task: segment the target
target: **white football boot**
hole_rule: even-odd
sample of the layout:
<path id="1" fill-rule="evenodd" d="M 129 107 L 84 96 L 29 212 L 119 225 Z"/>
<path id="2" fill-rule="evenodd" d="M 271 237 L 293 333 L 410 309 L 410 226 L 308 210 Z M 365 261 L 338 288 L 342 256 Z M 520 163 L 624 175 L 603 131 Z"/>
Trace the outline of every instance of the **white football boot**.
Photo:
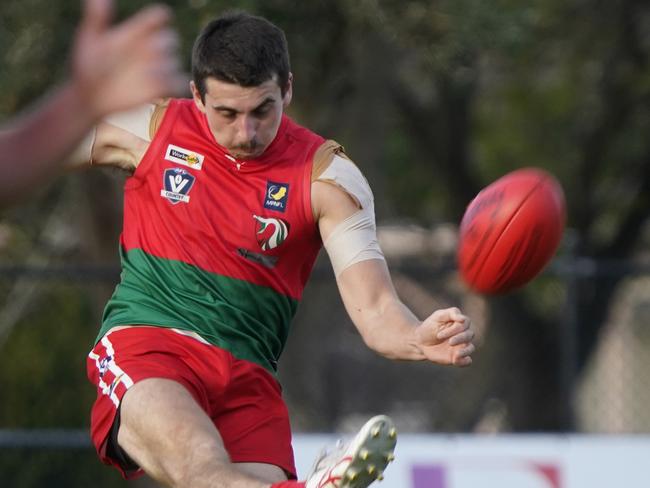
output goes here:
<path id="1" fill-rule="evenodd" d="M 383 479 L 383 472 L 388 464 L 394 459 L 394 453 L 397 437 L 397 432 L 391 419 L 383 414 L 369 419 L 353 439 L 346 444 L 339 443 L 332 452 L 321 454 L 306 481 L 306 488 L 365 488 L 375 481 Z"/>

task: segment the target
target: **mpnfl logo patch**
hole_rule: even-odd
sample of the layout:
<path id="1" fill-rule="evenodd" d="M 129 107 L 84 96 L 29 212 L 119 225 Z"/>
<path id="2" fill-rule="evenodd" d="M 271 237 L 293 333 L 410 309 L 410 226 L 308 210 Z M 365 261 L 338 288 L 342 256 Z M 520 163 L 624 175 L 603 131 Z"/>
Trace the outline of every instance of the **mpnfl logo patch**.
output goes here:
<path id="1" fill-rule="evenodd" d="M 258 243 L 263 251 L 268 251 L 278 247 L 287 239 L 289 232 L 289 224 L 285 221 L 281 219 L 260 217 L 254 214 L 253 217 L 256 221 L 256 236 Z"/>
<path id="2" fill-rule="evenodd" d="M 172 162 L 190 167 L 191 169 L 201 170 L 204 156 L 193 151 L 169 144 L 166 151 L 165 159 Z"/>
<path id="3" fill-rule="evenodd" d="M 281 212 L 285 212 L 288 197 L 289 185 L 285 183 L 279 183 L 268 181 L 265 196 L 264 208 Z"/>
<path id="4" fill-rule="evenodd" d="M 178 168 L 170 168 L 164 171 L 163 182 L 164 187 L 161 191 L 161 196 L 165 198 L 173 204 L 177 204 L 181 202 L 185 203 L 189 203 L 190 199 L 189 193 L 195 181 L 195 177 L 184 169 Z"/>

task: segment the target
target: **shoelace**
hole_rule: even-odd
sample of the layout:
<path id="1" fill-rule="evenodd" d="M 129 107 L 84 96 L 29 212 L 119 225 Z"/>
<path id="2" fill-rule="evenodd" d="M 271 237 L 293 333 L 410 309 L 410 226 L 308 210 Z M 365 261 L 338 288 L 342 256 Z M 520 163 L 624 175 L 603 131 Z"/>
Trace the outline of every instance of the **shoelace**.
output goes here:
<path id="1" fill-rule="evenodd" d="M 309 472 L 308 479 L 323 468 L 326 463 L 329 459 L 343 454 L 347 444 L 343 439 L 339 438 L 333 447 L 323 447 L 318 455 Z"/>

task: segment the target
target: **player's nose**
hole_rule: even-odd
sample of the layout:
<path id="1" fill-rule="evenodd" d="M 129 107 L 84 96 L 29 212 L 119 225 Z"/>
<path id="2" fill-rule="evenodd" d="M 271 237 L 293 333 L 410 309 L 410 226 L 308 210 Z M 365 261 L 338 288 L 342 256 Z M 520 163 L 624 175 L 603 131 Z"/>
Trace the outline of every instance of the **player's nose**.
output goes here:
<path id="1" fill-rule="evenodd" d="M 257 131 L 257 123 L 252 117 L 242 116 L 239 121 L 237 133 L 237 141 L 238 145 L 246 145 L 250 143 L 255 138 Z"/>

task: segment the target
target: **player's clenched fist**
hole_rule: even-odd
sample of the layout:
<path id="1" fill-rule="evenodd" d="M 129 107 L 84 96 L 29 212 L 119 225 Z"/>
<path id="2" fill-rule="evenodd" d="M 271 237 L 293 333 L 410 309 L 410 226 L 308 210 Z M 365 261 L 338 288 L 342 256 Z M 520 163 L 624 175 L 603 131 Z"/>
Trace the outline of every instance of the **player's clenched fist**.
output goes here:
<path id="1" fill-rule="evenodd" d="M 72 57 L 73 80 L 76 86 L 78 96 L 82 98 L 95 117 L 100 118 L 112 112 L 123 110 L 159 97 L 180 93 L 187 81 L 180 71 L 176 52 L 178 43 L 177 34 L 170 28 L 171 14 L 168 8 L 158 5 L 147 7 L 118 25 L 111 26 L 112 10 L 112 0 L 84 0 L 84 14 L 77 33 Z"/>
<path id="2" fill-rule="evenodd" d="M 471 320 L 460 312 L 458 308 L 453 307 L 436 311 L 421 323 L 416 330 L 416 344 L 427 359 L 438 364 L 449 364 L 457 366 L 469 366 L 472 362 L 471 354 L 476 350 L 473 341 L 475 333 L 471 328 Z"/>

